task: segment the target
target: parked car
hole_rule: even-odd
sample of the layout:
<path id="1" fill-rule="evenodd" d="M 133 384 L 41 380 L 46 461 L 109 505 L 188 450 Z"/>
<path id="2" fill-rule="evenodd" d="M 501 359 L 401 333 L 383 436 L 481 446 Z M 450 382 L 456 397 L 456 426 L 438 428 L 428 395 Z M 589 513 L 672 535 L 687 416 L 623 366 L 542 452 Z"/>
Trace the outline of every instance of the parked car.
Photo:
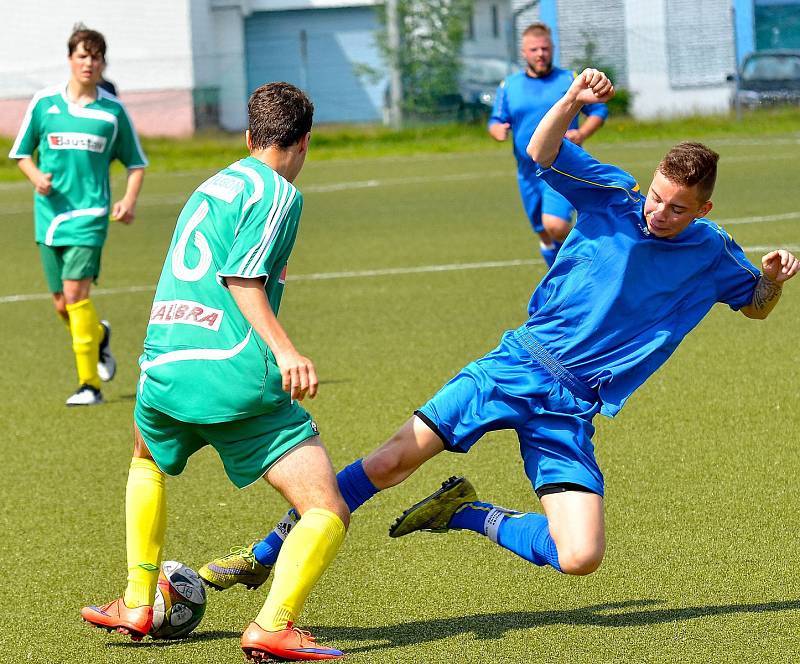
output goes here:
<path id="1" fill-rule="evenodd" d="M 789 103 L 800 104 L 800 50 L 762 50 L 747 55 L 744 59 L 737 76 L 731 78 L 737 82 L 733 98 L 734 103 L 746 108 Z"/>
<path id="2" fill-rule="evenodd" d="M 519 69 L 519 65 L 514 62 L 495 57 L 481 57 L 471 56 L 462 58 L 462 66 L 459 83 L 459 89 L 464 106 L 484 110 L 490 110 L 494 104 L 497 87 L 508 75 Z"/>

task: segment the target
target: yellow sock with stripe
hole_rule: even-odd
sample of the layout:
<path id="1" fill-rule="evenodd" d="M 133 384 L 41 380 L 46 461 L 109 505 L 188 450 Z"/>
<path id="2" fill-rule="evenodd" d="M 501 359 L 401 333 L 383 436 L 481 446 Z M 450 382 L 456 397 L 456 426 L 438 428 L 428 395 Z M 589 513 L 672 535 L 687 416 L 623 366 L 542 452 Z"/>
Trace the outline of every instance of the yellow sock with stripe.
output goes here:
<path id="1" fill-rule="evenodd" d="M 254 621 L 267 631 L 278 631 L 286 628 L 287 622 L 296 620 L 311 590 L 334 558 L 344 539 L 346 527 L 337 515 L 327 510 L 316 508 L 307 511 L 286 537 L 274 568 L 274 579 L 267 600 Z"/>
<path id="2" fill-rule="evenodd" d="M 127 585 L 124 595 L 125 604 L 130 608 L 146 605 L 153 605 L 159 574 L 162 550 L 166 527 L 166 505 L 165 476 L 151 459 L 133 458 L 130 467 L 126 491 L 126 535 L 128 570 Z"/>
<path id="3" fill-rule="evenodd" d="M 87 384 L 97 389 L 100 389 L 101 382 L 97 372 L 97 365 L 99 353 L 99 343 L 102 337 L 98 331 L 101 328 L 98 317 L 91 300 L 87 298 L 78 302 L 65 305 L 69 316 L 73 351 L 75 355 L 79 384 Z"/>

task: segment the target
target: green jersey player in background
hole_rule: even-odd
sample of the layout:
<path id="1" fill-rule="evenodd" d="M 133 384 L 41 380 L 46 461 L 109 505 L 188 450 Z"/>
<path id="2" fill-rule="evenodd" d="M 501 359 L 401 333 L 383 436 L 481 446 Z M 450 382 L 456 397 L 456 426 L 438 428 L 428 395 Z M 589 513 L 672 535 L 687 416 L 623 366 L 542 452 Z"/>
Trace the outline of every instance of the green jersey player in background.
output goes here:
<path id="1" fill-rule="evenodd" d="M 114 378 L 116 364 L 109 347 L 110 327 L 107 321 L 100 321 L 89 296 L 91 285 L 99 275 L 102 249 L 107 235 L 109 217 L 127 224 L 132 223 L 147 161 L 125 108 L 117 98 L 98 87 L 105 65 L 106 42 L 99 32 L 78 25 L 68 40 L 69 81 L 65 84 L 42 90 L 35 95 L 29 105 L 10 154 L 34 187 L 35 237 L 56 311 L 69 330 L 76 361 L 79 388 L 65 403 L 70 406 L 102 404 L 101 382 Z M 108 168 L 114 159 L 119 159 L 128 169 L 125 195 L 111 206 Z"/>
<path id="2" fill-rule="evenodd" d="M 91 624 L 140 638 L 150 630 L 165 531 L 165 475 L 181 474 L 190 455 L 206 445 L 214 446 L 231 481 L 241 489 L 263 478 L 295 506 L 301 517 L 286 538 L 275 566 L 275 577 L 264 607 L 242 636 L 241 645 L 247 657 L 258 660 L 268 657 L 296 660 L 341 658 L 342 652 L 321 646 L 306 632 L 293 626 L 312 587 L 333 559 L 344 538 L 350 513 L 339 491 L 330 461 L 310 416 L 296 401 L 316 395 L 318 382 L 312 361 L 298 353 L 276 317 L 284 288 L 287 262 L 295 241 L 303 199 L 292 183 L 303 165 L 309 145 L 313 106 L 300 90 L 286 83 L 272 83 L 256 89 L 248 103 L 249 127 L 246 136 L 250 156 L 230 165 L 198 186 L 180 214 L 155 295 L 145 339 L 135 413 L 135 441 L 126 494 L 128 581 L 123 597 L 102 606 L 84 607 L 81 615 Z"/>

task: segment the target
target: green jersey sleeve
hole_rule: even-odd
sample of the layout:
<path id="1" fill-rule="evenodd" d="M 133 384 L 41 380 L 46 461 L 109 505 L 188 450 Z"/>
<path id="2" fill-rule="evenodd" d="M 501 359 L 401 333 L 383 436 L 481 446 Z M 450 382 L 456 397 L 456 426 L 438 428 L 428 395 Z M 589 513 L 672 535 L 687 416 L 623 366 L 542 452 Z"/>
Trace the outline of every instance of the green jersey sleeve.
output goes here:
<path id="1" fill-rule="evenodd" d="M 27 109 L 17 136 L 9 154 L 9 158 L 20 159 L 26 157 L 31 157 L 38 145 L 40 138 L 41 116 L 41 95 L 36 95 L 31 101 Z"/>
<path id="2" fill-rule="evenodd" d="M 139 141 L 138 137 L 131 121 L 124 106 L 120 105 L 120 112 L 118 118 L 118 132 L 115 143 L 114 158 L 118 159 L 128 168 L 142 168 L 148 166 L 148 161 Z"/>
<path id="3" fill-rule="evenodd" d="M 276 178 L 276 185 L 272 196 L 266 201 L 252 205 L 245 210 L 235 232 L 235 236 L 224 265 L 218 272 L 218 277 L 224 284 L 224 278 L 232 276 L 246 278 L 268 278 L 276 271 L 282 271 L 294 242 L 302 208 L 302 196 L 294 186 L 281 178 Z"/>

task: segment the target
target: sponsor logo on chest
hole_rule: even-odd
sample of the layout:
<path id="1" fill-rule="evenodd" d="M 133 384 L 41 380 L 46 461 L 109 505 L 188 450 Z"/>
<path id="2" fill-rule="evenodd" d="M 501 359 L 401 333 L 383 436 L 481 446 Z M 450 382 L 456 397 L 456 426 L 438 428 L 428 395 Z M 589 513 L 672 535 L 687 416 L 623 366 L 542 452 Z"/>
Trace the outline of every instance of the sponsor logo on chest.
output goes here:
<path id="1" fill-rule="evenodd" d="M 55 150 L 74 150 L 89 151 L 97 153 L 101 153 L 105 150 L 107 143 L 106 137 L 86 133 L 74 132 L 53 132 L 48 135 L 48 148 Z"/>
<path id="2" fill-rule="evenodd" d="M 202 327 L 214 331 L 218 331 L 224 315 L 223 311 L 193 301 L 179 300 L 171 300 L 167 301 L 158 301 L 153 304 L 149 321 L 149 325 L 158 325 L 187 324 Z"/>

